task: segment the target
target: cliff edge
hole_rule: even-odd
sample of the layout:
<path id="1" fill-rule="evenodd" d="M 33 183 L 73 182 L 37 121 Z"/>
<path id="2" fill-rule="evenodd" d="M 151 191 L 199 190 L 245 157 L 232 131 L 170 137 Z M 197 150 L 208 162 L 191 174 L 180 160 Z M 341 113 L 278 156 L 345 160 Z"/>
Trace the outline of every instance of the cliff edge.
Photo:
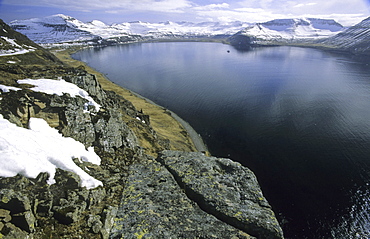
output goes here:
<path id="1" fill-rule="evenodd" d="M 71 67 L 60 61 L 47 51 L 41 48 L 0 22 L 1 49 L 0 60 L 0 122 L 2 126 L 0 137 L 0 161 L 2 165 L 0 181 L 0 238 L 197 238 L 283 238 L 283 233 L 270 206 L 264 197 L 254 174 L 246 168 L 228 159 L 209 158 L 200 152 L 190 152 L 193 146 L 183 146 L 184 151 L 173 151 L 182 147 L 180 143 L 172 144 L 165 134 L 158 134 L 151 124 L 151 116 L 141 109 L 137 110 L 131 102 L 113 91 L 108 91 L 100 84 L 95 75 L 90 74 L 82 67 Z"/>

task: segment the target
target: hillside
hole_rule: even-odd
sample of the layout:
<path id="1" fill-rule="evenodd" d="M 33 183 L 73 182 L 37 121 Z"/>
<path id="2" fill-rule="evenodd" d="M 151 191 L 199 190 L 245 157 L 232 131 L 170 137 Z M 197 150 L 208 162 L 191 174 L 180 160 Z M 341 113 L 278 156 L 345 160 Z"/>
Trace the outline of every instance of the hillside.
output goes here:
<path id="1" fill-rule="evenodd" d="M 370 55 L 370 17 L 365 19 L 359 23 L 334 36 L 319 42 L 320 43 L 327 46 L 340 50 L 348 51 L 357 54 L 363 54 Z"/>
<path id="2" fill-rule="evenodd" d="M 264 197 L 254 174 L 248 169 L 230 160 L 206 156 L 200 152 L 188 152 L 196 150 L 188 142 L 174 143 L 164 135 L 159 135 L 151 124 L 151 117 L 141 110 L 137 110 L 131 102 L 115 92 L 106 90 L 93 75 L 88 73 L 83 66 L 75 67 L 59 61 L 52 54 L 33 43 L 1 22 L 2 35 L 0 73 L 0 162 L 2 166 L 0 170 L 0 238 L 7 238 L 154 238 L 283 238 L 283 234 L 272 209 Z M 181 129 L 180 134 L 187 135 L 187 130 Z M 169 114 L 162 107 L 161 114 Z"/>
<path id="3" fill-rule="evenodd" d="M 43 48 L 36 44 L 27 37 L 15 31 L 6 24 L 0 19 L 0 58 L 0 64 L 8 61 L 16 63 L 25 64 L 62 64 L 54 55 L 47 51 Z"/>

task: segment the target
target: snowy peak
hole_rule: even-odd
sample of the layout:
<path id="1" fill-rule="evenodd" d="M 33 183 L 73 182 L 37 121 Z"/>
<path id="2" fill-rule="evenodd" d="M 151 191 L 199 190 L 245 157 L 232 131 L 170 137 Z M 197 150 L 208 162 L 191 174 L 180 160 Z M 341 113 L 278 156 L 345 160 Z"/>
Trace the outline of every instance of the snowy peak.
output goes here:
<path id="1" fill-rule="evenodd" d="M 84 41 L 93 39 L 96 36 L 94 36 L 88 32 L 79 29 L 79 26 L 85 24 L 72 17 L 67 16 L 60 14 L 55 15 L 43 18 L 35 18 L 24 20 L 16 20 L 11 22 L 10 25 L 14 30 L 18 31 L 27 36 L 32 40 L 38 43 L 53 43 L 73 41 Z"/>

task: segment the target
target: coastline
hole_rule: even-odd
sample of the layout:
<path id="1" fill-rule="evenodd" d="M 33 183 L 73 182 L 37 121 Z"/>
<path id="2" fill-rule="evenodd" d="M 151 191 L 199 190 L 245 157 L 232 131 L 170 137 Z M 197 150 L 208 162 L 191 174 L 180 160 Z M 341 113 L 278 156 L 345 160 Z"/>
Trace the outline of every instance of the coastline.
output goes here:
<path id="1" fill-rule="evenodd" d="M 116 84 L 103 74 L 87 65 L 86 63 L 73 59 L 70 55 L 84 48 L 79 47 L 74 48 L 50 50 L 54 55 L 64 63 L 70 66 L 77 67 L 83 66 L 86 71 L 96 76 L 103 89 L 113 91 L 132 103 L 136 108 L 141 110 L 150 117 L 151 127 L 161 136 L 170 140 L 170 144 L 171 150 L 186 151 L 190 152 L 195 151 L 201 152 L 210 155 L 207 147 L 200 135 L 193 129 L 191 125 L 180 117 L 175 113 L 157 104 L 149 99 L 144 97 L 137 93 L 122 87 Z"/>

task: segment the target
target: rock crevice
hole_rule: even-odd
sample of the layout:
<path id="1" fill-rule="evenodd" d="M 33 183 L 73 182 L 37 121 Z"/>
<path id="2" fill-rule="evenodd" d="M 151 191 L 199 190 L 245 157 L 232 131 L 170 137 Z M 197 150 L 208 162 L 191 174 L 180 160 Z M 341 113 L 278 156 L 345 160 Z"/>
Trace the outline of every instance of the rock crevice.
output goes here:
<path id="1" fill-rule="evenodd" d="M 228 159 L 211 157 L 208 157 L 201 153 L 193 152 L 188 153 L 173 151 L 163 151 L 157 159 L 160 163 L 168 169 L 189 198 L 198 204 L 201 209 L 228 224 L 258 238 L 283 238 L 283 234 L 278 222 L 269 204 L 263 195 L 259 185 L 253 172 L 239 164 Z"/>

